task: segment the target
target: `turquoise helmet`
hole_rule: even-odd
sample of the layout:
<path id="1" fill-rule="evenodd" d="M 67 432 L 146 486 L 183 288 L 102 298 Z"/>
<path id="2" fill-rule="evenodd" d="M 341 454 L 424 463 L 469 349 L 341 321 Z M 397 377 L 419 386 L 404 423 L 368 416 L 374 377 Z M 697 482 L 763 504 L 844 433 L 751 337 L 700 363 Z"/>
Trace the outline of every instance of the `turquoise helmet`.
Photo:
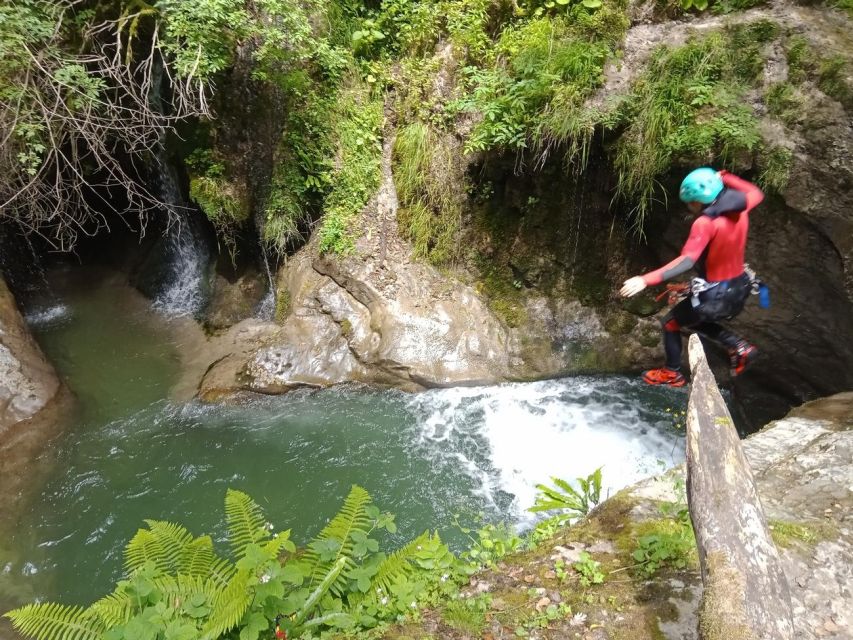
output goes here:
<path id="1" fill-rule="evenodd" d="M 709 204 L 713 202 L 723 189 L 723 181 L 714 169 L 707 167 L 703 167 L 694 170 L 685 177 L 681 184 L 679 195 L 680 199 L 684 202 L 699 202 L 703 204 Z"/>

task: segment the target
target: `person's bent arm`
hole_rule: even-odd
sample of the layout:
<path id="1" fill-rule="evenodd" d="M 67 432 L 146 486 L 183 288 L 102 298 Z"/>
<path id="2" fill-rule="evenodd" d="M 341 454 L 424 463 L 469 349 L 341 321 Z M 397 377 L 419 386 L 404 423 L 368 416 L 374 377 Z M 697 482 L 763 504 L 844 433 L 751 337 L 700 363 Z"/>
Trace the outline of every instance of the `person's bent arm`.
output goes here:
<path id="1" fill-rule="evenodd" d="M 682 249 L 681 254 L 676 258 L 662 267 L 641 277 L 648 286 L 656 285 L 679 276 L 690 270 L 698 261 L 713 235 L 713 227 L 710 220 L 704 217 L 699 217 L 692 225 L 690 234 Z"/>
<path id="2" fill-rule="evenodd" d="M 721 170 L 719 173 L 724 185 L 724 186 L 740 191 L 745 194 L 747 202 L 745 211 L 748 212 L 762 202 L 764 198 L 763 192 L 756 185 L 733 174 L 725 170 Z"/>

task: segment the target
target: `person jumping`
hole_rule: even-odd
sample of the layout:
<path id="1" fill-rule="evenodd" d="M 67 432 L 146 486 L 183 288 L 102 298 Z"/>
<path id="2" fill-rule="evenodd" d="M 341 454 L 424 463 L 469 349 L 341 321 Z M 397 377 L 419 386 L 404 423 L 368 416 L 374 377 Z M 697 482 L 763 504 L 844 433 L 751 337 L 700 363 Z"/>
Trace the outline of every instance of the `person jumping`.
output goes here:
<path id="1" fill-rule="evenodd" d="M 700 277 L 693 279 L 688 297 L 674 306 L 662 320 L 666 362 L 664 367 L 643 372 L 642 377 L 648 384 L 682 387 L 686 381 L 681 372 L 682 339 L 681 330 L 697 333 L 725 347 L 729 353 L 732 376 L 740 375 L 755 359 L 758 350 L 742 338 L 719 325 L 716 321 L 733 318 L 740 313 L 751 291 L 751 277 L 745 272 L 744 259 L 750 212 L 763 200 L 764 194 L 757 186 L 728 172 L 703 167 L 690 172 L 681 183 L 679 196 L 691 213 L 697 216 L 679 257 L 653 272 L 628 278 L 620 290 L 622 297 L 632 297 L 650 286 L 674 279 L 694 267 Z"/>

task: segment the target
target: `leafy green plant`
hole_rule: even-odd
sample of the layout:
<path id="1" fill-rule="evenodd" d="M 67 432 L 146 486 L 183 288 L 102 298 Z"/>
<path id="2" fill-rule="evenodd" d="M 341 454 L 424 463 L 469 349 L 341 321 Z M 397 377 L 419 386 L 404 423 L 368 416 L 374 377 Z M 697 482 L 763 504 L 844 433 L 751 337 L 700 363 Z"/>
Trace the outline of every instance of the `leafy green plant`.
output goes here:
<path id="1" fill-rule="evenodd" d="M 65 640 L 215 639 L 239 634 L 240 640 L 255 640 L 279 621 L 282 630 L 292 638 L 326 628 L 368 627 L 408 612 L 436 568 L 448 567 L 454 559 L 437 535 L 426 533 L 389 556 L 381 552 L 374 536 L 379 530 L 396 531 L 392 515 L 378 511 L 365 490 L 354 485 L 340 511 L 304 550 L 298 551 L 286 531 L 275 533 L 258 505 L 245 494 L 229 489 L 224 500 L 231 558 L 219 557 L 209 536 L 193 537 L 184 527 L 166 522 L 147 520 L 148 529 L 140 529 L 125 549 L 126 578 L 120 581 L 113 592 L 86 608 L 49 603 L 32 604 L 5 614 L 21 633 L 38 639 Z"/>
<path id="2" fill-rule="evenodd" d="M 693 561 L 696 551 L 695 541 L 687 503 L 683 500 L 662 503 L 659 508 L 663 519 L 649 522 L 642 525 L 643 535 L 638 536 L 637 545 L 632 554 L 633 559 L 638 563 L 636 567 L 643 576 L 650 577 L 663 567 L 682 569 L 688 566 Z M 679 478 L 675 488 L 679 494 L 683 493 L 683 480 Z"/>
<path id="3" fill-rule="evenodd" d="M 394 179 L 401 205 L 398 211 L 398 218 L 404 235 L 412 241 L 415 255 L 438 265 L 451 263 L 458 257 L 463 195 L 461 184 L 464 180 L 461 169 L 455 160 L 452 151 L 442 137 L 434 132 L 431 126 L 422 122 L 414 122 L 400 131 L 395 141 L 393 153 L 394 165 Z"/>
<path id="4" fill-rule="evenodd" d="M 462 563 L 461 570 L 470 574 L 485 566 L 492 567 L 498 561 L 507 555 L 519 549 L 522 545 L 523 541 L 516 533 L 513 527 L 502 523 L 497 525 L 489 523 L 475 530 L 461 525 L 458 519 L 459 515 L 454 515 L 454 524 L 470 541 L 469 548 L 459 556 Z"/>
<path id="5" fill-rule="evenodd" d="M 588 587 L 594 584 L 599 584 L 603 583 L 605 579 L 605 575 L 600 569 L 601 565 L 600 562 L 594 560 L 588 552 L 582 551 L 579 556 L 579 560 L 573 564 L 573 568 L 580 576 L 580 582 L 583 587 Z"/>
<path id="6" fill-rule="evenodd" d="M 571 606 L 566 603 L 562 603 L 556 604 L 552 603 L 543 608 L 540 612 L 536 610 L 519 621 L 514 630 L 516 637 L 524 638 L 531 637 L 538 635 L 537 631 L 548 628 L 555 621 L 564 619 L 572 615 L 572 611 Z M 531 595 L 535 595 L 534 590 Z"/>
<path id="7" fill-rule="evenodd" d="M 350 226 L 353 219 L 358 215 L 379 186 L 380 174 L 382 107 L 381 101 L 371 97 L 363 87 L 355 87 L 351 92 L 343 96 L 335 122 L 338 133 L 338 162 L 330 177 L 331 189 L 324 202 L 324 220 L 319 232 L 320 251 L 324 253 L 347 254 L 354 249 L 354 231 Z"/>
<path id="8" fill-rule="evenodd" d="M 791 168 L 793 163 L 793 154 L 791 150 L 783 147 L 773 147 L 763 153 L 760 160 L 761 164 L 761 172 L 759 175 L 758 181 L 764 189 L 779 193 L 786 187 L 789 181 Z"/>
<path id="9" fill-rule="evenodd" d="M 621 117 L 627 124 L 616 145 L 614 164 L 617 171 L 617 196 L 633 204 L 632 214 L 635 230 L 641 234 L 645 219 L 657 201 L 665 201 L 666 195 L 658 180 L 676 163 L 716 162 L 731 165 L 737 157 L 755 150 L 760 140 L 755 113 L 741 100 L 746 86 L 756 81 L 762 62 L 761 43 L 774 36 L 776 25 L 759 22 L 709 34 L 700 38 L 695 38 L 678 48 L 661 47 L 653 55 L 647 70 L 635 83 L 630 97 L 620 108 Z M 733 64 L 731 52 L 736 50 L 738 54 Z"/>
<path id="10" fill-rule="evenodd" d="M 491 596 L 487 594 L 482 594 L 476 597 L 466 598 L 458 598 L 450 601 L 441 612 L 442 619 L 450 626 L 472 637 L 480 637 L 485 627 L 486 621 L 486 614 L 489 610 L 491 605 Z"/>
<path id="11" fill-rule="evenodd" d="M 576 478 L 578 489 L 560 478 L 552 478 L 553 488 L 540 484 L 536 487 L 539 491 L 534 506 L 527 510 L 533 513 L 557 510 L 568 511 L 572 518 L 581 517 L 588 514 L 594 506 L 600 503 L 602 483 L 602 470 L 600 466 L 591 474 L 585 478 Z"/>

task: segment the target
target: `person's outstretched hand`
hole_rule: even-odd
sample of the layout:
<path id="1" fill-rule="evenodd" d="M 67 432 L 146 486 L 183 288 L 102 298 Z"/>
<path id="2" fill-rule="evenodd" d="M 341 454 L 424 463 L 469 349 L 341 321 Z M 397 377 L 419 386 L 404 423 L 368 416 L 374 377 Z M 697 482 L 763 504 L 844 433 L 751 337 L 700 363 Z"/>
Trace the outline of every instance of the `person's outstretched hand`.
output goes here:
<path id="1" fill-rule="evenodd" d="M 634 276 L 625 281 L 620 291 L 620 295 L 624 297 L 631 297 L 643 291 L 647 286 L 645 280 L 640 276 Z"/>

